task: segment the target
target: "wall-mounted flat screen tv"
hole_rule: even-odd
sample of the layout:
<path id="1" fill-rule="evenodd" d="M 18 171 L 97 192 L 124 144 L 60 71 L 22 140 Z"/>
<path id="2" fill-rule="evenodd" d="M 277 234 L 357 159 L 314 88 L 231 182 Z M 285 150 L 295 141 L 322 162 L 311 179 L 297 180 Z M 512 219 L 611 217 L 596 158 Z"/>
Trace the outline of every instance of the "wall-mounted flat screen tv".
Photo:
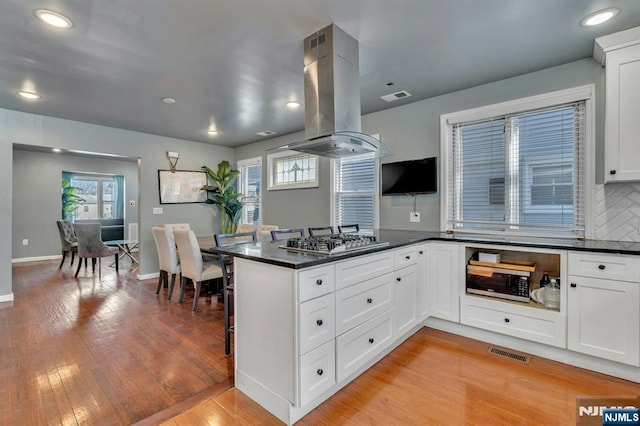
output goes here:
<path id="1" fill-rule="evenodd" d="M 381 195 L 387 195 L 412 194 L 418 194 L 433 193 L 437 192 L 437 157 L 390 163 L 385 163 L 381 165 Z"/>

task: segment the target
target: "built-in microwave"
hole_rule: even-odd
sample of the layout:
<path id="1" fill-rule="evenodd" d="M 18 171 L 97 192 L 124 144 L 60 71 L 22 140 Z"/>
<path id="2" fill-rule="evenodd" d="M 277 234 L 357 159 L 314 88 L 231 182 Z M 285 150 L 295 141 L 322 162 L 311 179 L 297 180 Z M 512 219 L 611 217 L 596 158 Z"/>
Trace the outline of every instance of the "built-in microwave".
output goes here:
<path id="1" fill-rule="evenodd" d="M 530 289 L 531 281 L 530 272 L 475 265 L 467 265 L 466 288 L 467 293 L 476 294 L 517 301 L 526 302 L 530 302 Z"/>

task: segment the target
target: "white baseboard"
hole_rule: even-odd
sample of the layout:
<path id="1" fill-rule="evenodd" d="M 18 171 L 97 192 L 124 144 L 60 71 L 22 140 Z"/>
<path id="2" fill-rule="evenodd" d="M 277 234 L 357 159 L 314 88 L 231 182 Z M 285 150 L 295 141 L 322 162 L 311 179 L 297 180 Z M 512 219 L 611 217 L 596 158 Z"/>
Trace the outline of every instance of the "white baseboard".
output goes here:
<path id="1" fill-rule="evenodd" d="M 0 303 L 5 302 L 12 302 L 14 299 L 14 294 L 12 293 L 4 295 L 0 295 Z"/>
<path id="2" fill-rule="evenodd" d="M 138 274 L 137 277 L 138 280 L 145 280 L 149 279 L 158 278 L 159 276 L 159 272 L 154 272 L 156 273 L 144 274 Z"/>
<path id="3" fill-rule="evenodd" d="M 16 258 L 11 260 L 11 263 L 21 263 L 38 261 L 49 260 L 58 260 L 62 258 L 62 256 L 60 255 L 50 255 L 48 256 L 31 257 L 23 258 Z"/>

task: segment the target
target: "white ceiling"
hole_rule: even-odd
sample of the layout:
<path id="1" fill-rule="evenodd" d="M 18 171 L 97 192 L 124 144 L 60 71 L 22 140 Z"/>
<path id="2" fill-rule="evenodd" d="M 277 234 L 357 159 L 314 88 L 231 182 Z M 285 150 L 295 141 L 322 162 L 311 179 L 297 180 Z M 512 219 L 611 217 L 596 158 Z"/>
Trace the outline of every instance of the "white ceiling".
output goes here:
<path id="1" fill-rule="evenodd" d="M 360 42 L 361 103 L 364 114 L 592 56 L 594 38 L 640 25 L 640 0 L 175 0 L 0 0 L 0 108 L 4 108 L 232 147 L 264 139 L 255 133 L 269 130 L 281 135 L 304 129 L 304 109 L 291 111 L 283 105 L 289 99 L 303 100 L 302 39 L 333 22 Z M 66 14 L 75 25 L 68 31 L 49 28 L 34 17 L 34 9 L 47 8 Z M 598 27 L 581 27 L 580 20 L 591 12 L 613 6 L 622 10 L 615 19 Z M 383 101 L 380 96 L 401 90 L 409 91 L 413 97 L 391 103 Z M 37 90 L 44 97 L 38 102 L 28 102 L 15 94 L 20 89 Z M 164 96 L 177 99 L 172 106 L 160 101 Z M 213 138 L 205 133 L 212 126 L 220 132 Z"/>

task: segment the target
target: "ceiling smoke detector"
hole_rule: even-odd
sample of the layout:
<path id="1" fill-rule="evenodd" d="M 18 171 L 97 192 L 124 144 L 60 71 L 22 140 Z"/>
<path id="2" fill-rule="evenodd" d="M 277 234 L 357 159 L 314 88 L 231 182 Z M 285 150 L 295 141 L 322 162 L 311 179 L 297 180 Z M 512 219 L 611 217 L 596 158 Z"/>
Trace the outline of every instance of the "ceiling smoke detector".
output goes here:
<path id="1" fill-rule="evenodd" d="M 385 100 L 387 102 L 391 102 L 409 97 L 412 95 L 408 92 L 403 90 L 404 91 L 400 91 L 382 96 L 381 95 L 381 99 Z"/>

